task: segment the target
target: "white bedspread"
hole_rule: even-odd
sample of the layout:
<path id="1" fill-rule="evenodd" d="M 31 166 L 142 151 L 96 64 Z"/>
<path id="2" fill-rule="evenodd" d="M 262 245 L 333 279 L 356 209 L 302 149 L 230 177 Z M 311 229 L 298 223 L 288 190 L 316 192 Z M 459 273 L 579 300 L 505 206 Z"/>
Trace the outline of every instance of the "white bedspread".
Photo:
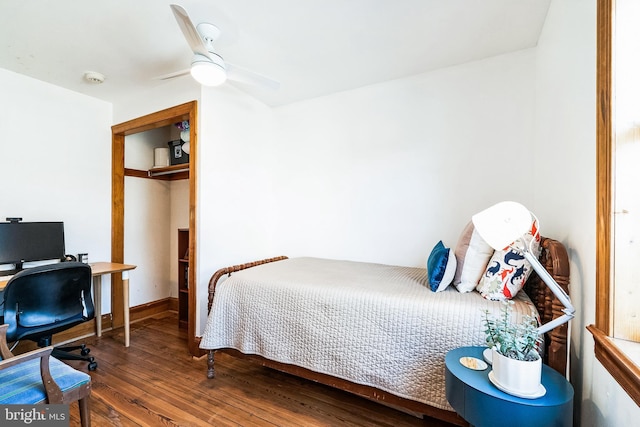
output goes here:
<path id="1" fill-rule="evenodd" d="M 485 308 L 497 314 L 501 304 L 486 300 L 476 292 L 461 294 L 452 287 L 443 292 L 434 293 L 429 289 L 425 269 L 312 258 L 295 258 L 262 265 L 234 273 L 218 285 L 200 347 L 204 349 L 233 348 L 247 354 L 257 354 L 278 362 L 293 364 L 361 384 L 375 387 L 399 396 L 422 402 L 443 409 L 452 410 L 445 397 L 444 360 L 446 352 L 459 346 L 484 345 L 482 322 Z M 519 292 L 513 313 L 530 314 L 534 307 L 524 293 Z"/>

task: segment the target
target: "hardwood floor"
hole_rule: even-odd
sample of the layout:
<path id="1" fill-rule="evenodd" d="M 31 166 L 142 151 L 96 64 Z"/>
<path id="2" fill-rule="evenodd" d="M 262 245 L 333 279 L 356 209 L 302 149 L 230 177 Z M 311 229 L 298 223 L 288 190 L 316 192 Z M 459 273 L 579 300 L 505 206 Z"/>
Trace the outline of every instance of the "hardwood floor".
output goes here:
<path id="1" fill-rule="evenodd" d="M 131 347 L 123 347 L 123 331 L 107 332 L 99 339 L 92 337 L 80 340 L 88 345 L 98 364 L 98 369 L 90 374 L 92 378 L 91 417 L 93 426 L 394 426 L 450 426 L 437 420 L 424 420 L 338 390 L 276 371 L 224 354 L 216 355 L 216 379 L 206 379 L 206 358 L 194 359 L 187 352 L 186 331 L 178 329 L 176 312 L 166 312 L 131 325 Z M 79 425 L 77 405 L 70 405 L 71 425 Z M 87 372 L 86 362 L 67 361 L 72 367 Z"/>

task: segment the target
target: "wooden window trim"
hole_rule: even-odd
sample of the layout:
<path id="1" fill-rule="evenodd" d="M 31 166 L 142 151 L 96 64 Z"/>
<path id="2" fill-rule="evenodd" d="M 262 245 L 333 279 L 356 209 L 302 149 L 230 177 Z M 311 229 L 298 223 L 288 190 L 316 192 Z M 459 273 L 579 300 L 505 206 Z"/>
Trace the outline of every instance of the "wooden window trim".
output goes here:
<path id="1" fill-rule="evenodd" d="M 597 358 L 601 363 L 634 401 L 638 405 L 640 405 L 640 370 L 634 362 L 622 352 L 612 339 L 594 325 L 590 325 L 586 328 L 592 333 L 595 344 L 595 354 Z"/>
<path id="2" fill-rule="evenodd" d="M 612 161 L 614 112 L 613 95 L 613 45 L 615 10 L 615 0 L 597 0 L 597 76 L 596 80 L 597 100 L 597 116 L 596 121 L 597 169 L 596 276 L 596 323 L 587 327 L 593 336 L 595 344 L 594 349 L 596 358 L 636 403 L 640 407 L 640 369 L 629 357 L 624 354 L 610 337 L 612 333 L 612 299 L 610 294 L 612 287 L 612 258 L 611 254 L 612 210 L 613 195 L 612 190 Z"/>

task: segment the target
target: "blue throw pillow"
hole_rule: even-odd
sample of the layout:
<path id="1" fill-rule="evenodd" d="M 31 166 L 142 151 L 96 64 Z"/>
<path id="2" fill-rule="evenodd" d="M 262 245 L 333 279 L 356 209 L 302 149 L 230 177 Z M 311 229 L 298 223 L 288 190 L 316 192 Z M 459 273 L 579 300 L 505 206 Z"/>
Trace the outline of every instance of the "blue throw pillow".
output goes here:
<path id="1" fill-rule="evenodd" d="M 439 292 L 445 290 L 453 281 L 457 265 L 455 256 L 450 249 L 445 247 L 442 241 L 439 241 L 433 249 L 427 260 L 427 266 L 428 278 L 431 290 L 435 292 Z"/>

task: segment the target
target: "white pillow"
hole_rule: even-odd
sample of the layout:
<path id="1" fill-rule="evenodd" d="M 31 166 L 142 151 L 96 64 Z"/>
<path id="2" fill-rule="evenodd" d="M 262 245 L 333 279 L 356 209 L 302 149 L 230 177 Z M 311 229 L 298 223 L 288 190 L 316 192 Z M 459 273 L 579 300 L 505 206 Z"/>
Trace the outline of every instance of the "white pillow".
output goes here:
<path id="1" fill-rule="evenodd" d="M 480 237 L 472 222 L 469 222 L 464 229 L 461 234 L 455 249 L 455 256 L 457 260 L 457 265 L 456 272 L 453 283 L 459 292 L 467 293 L 474 290 L 478 284 L 487 266 L 490 259 L 494 252 L 494 249 Z"/>

